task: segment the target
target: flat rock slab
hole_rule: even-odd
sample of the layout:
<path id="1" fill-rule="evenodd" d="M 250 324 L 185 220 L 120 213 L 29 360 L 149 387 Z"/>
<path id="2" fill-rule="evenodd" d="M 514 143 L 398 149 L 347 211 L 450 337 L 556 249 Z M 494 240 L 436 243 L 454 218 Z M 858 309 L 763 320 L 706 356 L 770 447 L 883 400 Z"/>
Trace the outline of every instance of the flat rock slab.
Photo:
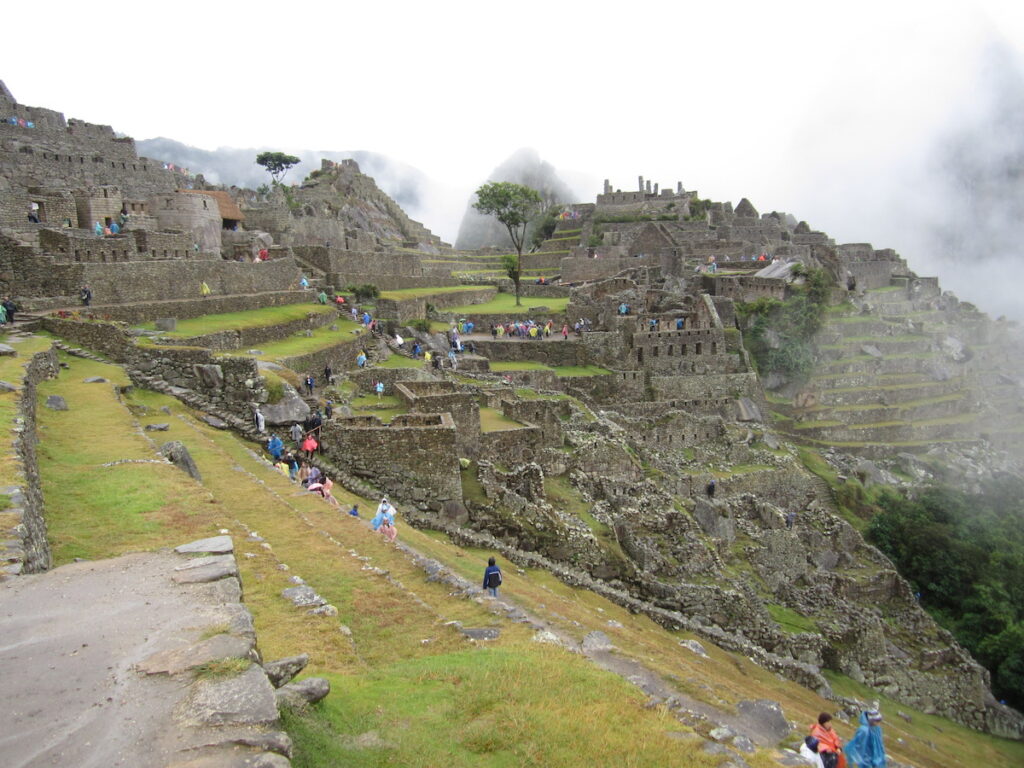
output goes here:
<path id="1" fill-rule="evenodd" d="M 168 552 L 130 554 L 111 560 L 72 563 L 38 575 L 23 576 L 0 584 L 0 675 L 4 688 L 4 704 L 0 710 L 4 768 L 28 768 L 38 766 L 163 766 L 196 758 L 195 753 L 179 753 L 198 738 L 215 739 L 175 728 L 172 713 L 188 691 L 183 678 L 141 674 L 135 666 L 161 651 L 181 646 L 182 639 L 198 638 L 201 628 L 229 620 L 221 590 L 215 585 L 176 586 L 169 577 L 183 558 Z M 261 671 L 269 697 L 272 702 L 274 694 Z"/>
<path id="2" fill-rule="evenodd" d="M 66 411 L 69 409 L 66 401 L 62 396 L 56 395 L 49 395 L 45 402 L 45 407 L 52 410 L 59 411 Z"/>
<path id="3" fill-rule="evenodd" d="M 186 560 L 184 563 L 174 568 L 174 572 L 178 572 L 200 568 L 204 568 L 216 565 L 235 564 L 235 559 L 233 554 L 225 554 L 223 555 L 214 555 L 202 557 L 197 557 Z"/>
<path id="4" fill-rule="evenodd" d="M 14 392 L 19 391 L 20 387 L 16 385 L 9 382 L 4 381 L 0 381 L 0 392 Z"/>
<path id="5" fill-rule="evenodd" d="M 178 714 L 181 721 L 187 724 L 219 726 L 223 725 L 268 724 L 278 722 L 278 712 L 273 688 L 260 665 L 252 664 L 242 673 L 228 679 L 204 681 L 193 687 L 189 697 L 180 708 Z"/>
<path id="6" fill-rule="evenodd" d="M 611 651 L 614 647 L 607 635 L 600 631 L 592 631 L 583 638 L 582 645 L 583 651 Z"/>
<path id="7" fill-rule="evenodd" d="M 108 379 L 103 377 L 95 376 L 93 377 L 88 377 L 83 379 L 83 383 L 108 383 Z"/>
<path id="8" fill-rule="evenodd" d="M 202 419 L 205 423 L 217 429 L 225 430 L 229 429 L 229 425 L 221 419 L 210 415 L 203 415 Z"/>
<path id="9" fill-rule="evenodd" d="M 253 639 L 222 633 L 198 642 L 174 649 L 157 652 L 137 665 L 138 670 L 147 674 L 161 674 L 176 675 L 216 660 L 234 658 L 248 658 L 254 646 Z"/>
<path id="10" fill-rule="evenodd" d="M 496 628 L 476 628 L 460 627 L 459 632 L 465 636 L 475 640 L 492 640 L 497 639 L 500 635 L 500 630 Z"/>
<path id="11" fill-rule="evenodd" d="M 232 556 L 229 561 L 224 561 L 209 563 L 174 573 L 172 577 L 174 582 L 181 584 L 186 584 L 211 582 L 238 575 L 237 564 Z"/>
<path id="12" fill-rule="evenodd" d="M 233 541 L 229 535 L 222 535 L 198 540 L 176 547 L 174 551 L 182 554 L 193 553 L 206 554 L 204 553 L 219 554 L 229 553 L 233 552 Z"/>
<path id="13" fill-rule="evenodd" d="M 153 424 L 149 424 L 144 427 L 145 431 L 168 431 L 170 427 L 170 423 L 155 423 Z"/>
<path id="14" fill-rule="evenodd" d="M 277 688 L 289 682 L 305 668 L 309 661 L 309 654 L 302 654 L 297 656 L 289 657 L 263 663 L 264 670 L 273 686 Z"/>
<path id="15" fill-rule="evenodd" d="M 9 345 L 5 344 L 0 344 L 0 356 L 17 356 L 17 350 Z"/>
<path id="16" fill-rule="evenodd" d="M 278 703 L 294 707 L 301 707 L 311 703 L 315 703 L 326 697 L 330 691 L 330 684 L 326 679 L 313 677 L 296 682 L 288 683 L 275 691 L 275 696 Z"/>

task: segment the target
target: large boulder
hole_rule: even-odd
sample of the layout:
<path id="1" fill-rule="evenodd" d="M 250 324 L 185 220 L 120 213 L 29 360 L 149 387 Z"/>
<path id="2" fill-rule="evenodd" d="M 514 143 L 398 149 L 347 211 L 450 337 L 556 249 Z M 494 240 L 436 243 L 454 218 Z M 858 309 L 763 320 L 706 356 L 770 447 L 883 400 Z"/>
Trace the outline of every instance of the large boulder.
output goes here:
<path id="1" fill-rule="evenodd" d="M 298 422 L 303 422 L 310 413 L 310 407 L 289 384 L 284 383 L 284 395 L 280 401 L 274 404 L 265 404 L 260 407 L 267 425 L 288 425 Z"/>
<path id="2" fill-rule="evenodd" d="M 187 473 L 197 481 L 202 482 L 202 477 L 189 452 L 185 445 L 179 441 L 172 441 L 162 445 L 160 449 L 162 455 L 178 467 Z"/>

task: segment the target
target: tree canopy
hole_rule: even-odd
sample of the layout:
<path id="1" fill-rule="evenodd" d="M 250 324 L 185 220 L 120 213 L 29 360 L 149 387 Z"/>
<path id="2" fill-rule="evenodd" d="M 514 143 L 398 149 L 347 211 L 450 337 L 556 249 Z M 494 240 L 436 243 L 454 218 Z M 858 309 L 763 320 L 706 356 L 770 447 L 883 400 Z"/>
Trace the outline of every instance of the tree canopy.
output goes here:
<path id="1" fill-rule="evenodd" d="M 277 152 L 266 151 L 257 155 L 255 163 L 264 167 L 271 174 L 274 181 L 278 183 L 283 179 L 289 169 L 301 162 L 301 158 L 277 151 Z"/>
<path id="2" fill-rule="evenodd" d="M 477 202 L 473 204 L 473 208 L 486 215 L 492 215 L 505 226 L 517 253 L 503 258 L 503 265 L 508 275 L 514 283 L 516 296 L 516 306 L 520 304 L 521 257 L 528 224 L 539 212 L 542 201 L 540 193 L 533 189 L 524 185 L 507 182 L 491 182 L 481 186 L 476 192 Z"/>

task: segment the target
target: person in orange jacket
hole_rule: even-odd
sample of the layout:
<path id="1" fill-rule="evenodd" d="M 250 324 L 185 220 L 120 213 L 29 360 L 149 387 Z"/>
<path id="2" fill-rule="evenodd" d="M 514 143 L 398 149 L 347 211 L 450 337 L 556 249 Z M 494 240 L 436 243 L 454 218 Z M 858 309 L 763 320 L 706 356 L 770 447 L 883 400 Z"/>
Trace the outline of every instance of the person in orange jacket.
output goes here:
<path id="1" fill-rule="evenodd" d="M 837 768 L 840 761 L 842 743 L 838 735 L 831 725 L 832 715 L 823 712 L 819 716 L 816 724 L 811 727 L 810 735 L 818 740 L 818 753 L 822 760 L 824 768 Z"/>

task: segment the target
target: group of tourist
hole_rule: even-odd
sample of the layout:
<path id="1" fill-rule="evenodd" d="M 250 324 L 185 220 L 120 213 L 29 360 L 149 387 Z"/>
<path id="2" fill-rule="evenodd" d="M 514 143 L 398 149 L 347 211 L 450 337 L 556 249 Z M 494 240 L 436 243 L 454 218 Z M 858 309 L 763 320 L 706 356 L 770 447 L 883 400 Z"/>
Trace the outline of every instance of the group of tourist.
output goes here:
<path id="1" fill-rule="evenodd" d="M 17 306 L 9 296 L 0 298 L 0 325 L 14 324 L 15 320 L 15 313 L 17 310 Z"/>
<path id="2" fill-rule="evenodd" d="M 826 712 L 820 714 L 800 748 L 800 755 L 810 764 L 822 768 L 885 768 L 887 760 L 884 747 L 881 726 L 883 719 L 876 703 L 872 708 L 861 712 L 859 719 L 859 727 L 854 736 L 844 748 L 841 739 L 832 726 L 832 716 Z"/>
<path id="3" fill-rule="evenodd" d="M 555 328 L 554 320 L 549 319 L 542 324 L 530 318 L 524 321 L 516 320 L 505 323 L 490 324 L 490 333 L 493 339 L 508 338 L 518 338 L 524 340 L 550 339 L 555 333 L 561 333 L 563 340 L 568 338 L 569 328 L 567 323 L 563 323 L 560 331 Z"/>

